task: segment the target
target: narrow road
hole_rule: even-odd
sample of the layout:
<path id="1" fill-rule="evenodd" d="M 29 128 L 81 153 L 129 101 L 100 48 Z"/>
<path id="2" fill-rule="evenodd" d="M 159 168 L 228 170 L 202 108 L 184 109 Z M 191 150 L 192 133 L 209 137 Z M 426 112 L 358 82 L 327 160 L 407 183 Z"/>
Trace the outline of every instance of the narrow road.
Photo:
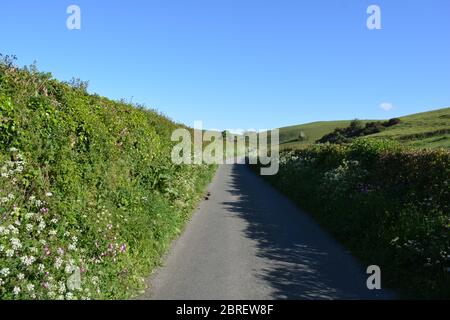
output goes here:
<path id="1" fill-rule="evenodd" d="M 360 299 L 390 298 L 391 294 L 382 290 L 371 291 L 366 288 L 366 270 L 304 213 L 283 196 L 243 165 L 222 165 L 208 189 L 211 193 L 209 199 L 202 202 L 180 238 L 175 242 L 164 263 L 149 279 L 149 290 L 138 299 L 339 299 Z"/>

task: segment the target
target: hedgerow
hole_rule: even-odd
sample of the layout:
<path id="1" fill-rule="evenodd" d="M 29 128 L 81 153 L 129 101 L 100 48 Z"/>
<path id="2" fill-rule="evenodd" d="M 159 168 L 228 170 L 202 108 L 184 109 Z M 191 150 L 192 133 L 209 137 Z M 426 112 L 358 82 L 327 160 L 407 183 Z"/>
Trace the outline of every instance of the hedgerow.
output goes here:
<path id="1" fill-rule="evenodd" d="M 211 166 L 173 165 L 170 158 L 172 143 L 169 135 L 178 125 L 158 113 L 120 101 L 112 101 L 97 95 L 88 94 L 85 86 L 76 82 L 66 83 L 57 81 L 49 74 L 40 72 L 34 67 L 18 68 L 8 58 L 4 58 L 0 67 L 0 299 L 110 299 L 131 297 L 143 288 L 143 278 L 155 267 L 170 241 L 179 233 L 214 170 Z"/>
<path id="2" fill-rule="evenodd" d="M 368 266 L 374 264 L 381 266 L 384 284 L 396 289 L 407 297 L 450 298 L 450 152 L 444 149 L 430 150 L 410 150 L 390 141 L 367 139 L 360 139 L 350 144 L 313 146 L 308 149 L 282 152 L 280 156 L 280 170 L 278 174 L 267 178 L 272 184 L 290 197 L 315 218 L 320 224 L 345 245 Z"/>

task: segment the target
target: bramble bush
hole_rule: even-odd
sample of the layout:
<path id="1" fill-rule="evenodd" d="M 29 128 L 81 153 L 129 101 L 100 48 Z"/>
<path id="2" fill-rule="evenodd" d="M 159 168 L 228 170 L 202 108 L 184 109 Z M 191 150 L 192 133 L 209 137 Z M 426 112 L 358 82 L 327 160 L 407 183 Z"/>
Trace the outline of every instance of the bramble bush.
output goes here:
<path id="1" fill-rule="evenodd" d="M 285 151 L 280 154 L 280 170 L 277 175 L 266 177 L 272 184 L 290 197 L 313 216 L 323 227 L 329 231 L 365 263 L 379 265 L 383 272 L 383 279 L 391 286 L 411 297 L 450 298 L 450 152 L 444 149 L 430 150 L 410 150 L 392 141 L 368 139 L 357 139 L 353 143 L 344 145 L 316 145 L 303 150 Z"/>
<path id="2" fill-rule="evenodd" d="M 144 279 L 158 263 L 170 242 L 180 231 L 214 171 L 212 166 L 173 165 L 170 158 L 172 144 L 170 134 L 178 125 L 156 112 L 120 101 L 114 101 L 87 93 L 87 84 L 76 81 L 66 83 L 55 80 L 47 73 L 41 73 L 34 67 L 18 68 L 8 59 L 3 59 L 0 67 L 0 299 L 103 299 L 128 298 L 142 291 Z"/>

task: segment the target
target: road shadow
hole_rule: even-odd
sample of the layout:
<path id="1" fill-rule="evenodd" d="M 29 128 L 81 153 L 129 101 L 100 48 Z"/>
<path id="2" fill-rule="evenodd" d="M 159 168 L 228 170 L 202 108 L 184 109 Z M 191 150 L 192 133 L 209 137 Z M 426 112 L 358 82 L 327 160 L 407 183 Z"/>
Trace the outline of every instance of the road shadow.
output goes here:
<path id="1" fill-rule="evenodd" d="M 272 298 L 277 299 L 360 299 L 381 298 L 380 293 L 375 293 L 367 289 L 364 275 L 358 264 L 336 243 L 329 237 L 308 217 L 283 196 L 254 174 L 244 165 L 232 165 L 231 170 L 231 178 L 228 192 L 239 198 L 237 201 L 221 203 L 231 214 L 236 214 L 247 222 L 245 235 L 256 242 L 258 257 L 268 260 L 267 267 L 262 270 L 254 270 L 256 276 L 270 285 L 273 291 Z"/>

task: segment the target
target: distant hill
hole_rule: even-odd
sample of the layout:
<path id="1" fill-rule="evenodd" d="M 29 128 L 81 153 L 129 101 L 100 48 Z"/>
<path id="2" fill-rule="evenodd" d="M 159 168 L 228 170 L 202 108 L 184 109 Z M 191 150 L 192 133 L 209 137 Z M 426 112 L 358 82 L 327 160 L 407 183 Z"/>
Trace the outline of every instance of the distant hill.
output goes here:
<path id="1" fill-rule="evenodd" d="M 401 117 L 401 122 L 397 125 L 389 128 L 382 132 L 372 135 L 372 137 L 382 137 L 391 138 L 412 146 L 419 147 L 428 147 L 432 148 L 441 147 L 450 148 L 450 108 L 445 108 L 432 111 L 415 114 L 407 116 Z"/>
<path id="2" fill-rule="evenodd" d="M 319 139 L 325 135 L 333 131 L 334 129 L 347 127 L 351 122 L 351 120 L 341 120 L 339 121 L 323 121 L 291 126 L 287 127 L 280 128 L 280 143 L 284 148 L 289 147 L 294 147 L 298 148 L 304 146 L 314 143 Z M 303 131 L 304 137 L 300 139 L 299 138 Z M 363 120 L 362 124 L 371 120 Z"/>
<path id="3" fill-rule="evenodd" d="M 391 138 L 410 146 L 422 148 L 423 147 L 435 148 L 440 147 L 450 148 L 450 108 L 435 110 L 401 117 L 400 123 L 379 133 L 370 135 L 367 137 L 380 138 Z M 350 124 L 351 120 L 343 120 L 339 121 L 322 121 L 280 128 L 280 143 L 282 149 L 291 148 L 301 148 L 314 143 L 325 135 L 337 128 L 342 128 L 346 127 Z M 362 124 L 377 120 L 361 120 Z"/>

